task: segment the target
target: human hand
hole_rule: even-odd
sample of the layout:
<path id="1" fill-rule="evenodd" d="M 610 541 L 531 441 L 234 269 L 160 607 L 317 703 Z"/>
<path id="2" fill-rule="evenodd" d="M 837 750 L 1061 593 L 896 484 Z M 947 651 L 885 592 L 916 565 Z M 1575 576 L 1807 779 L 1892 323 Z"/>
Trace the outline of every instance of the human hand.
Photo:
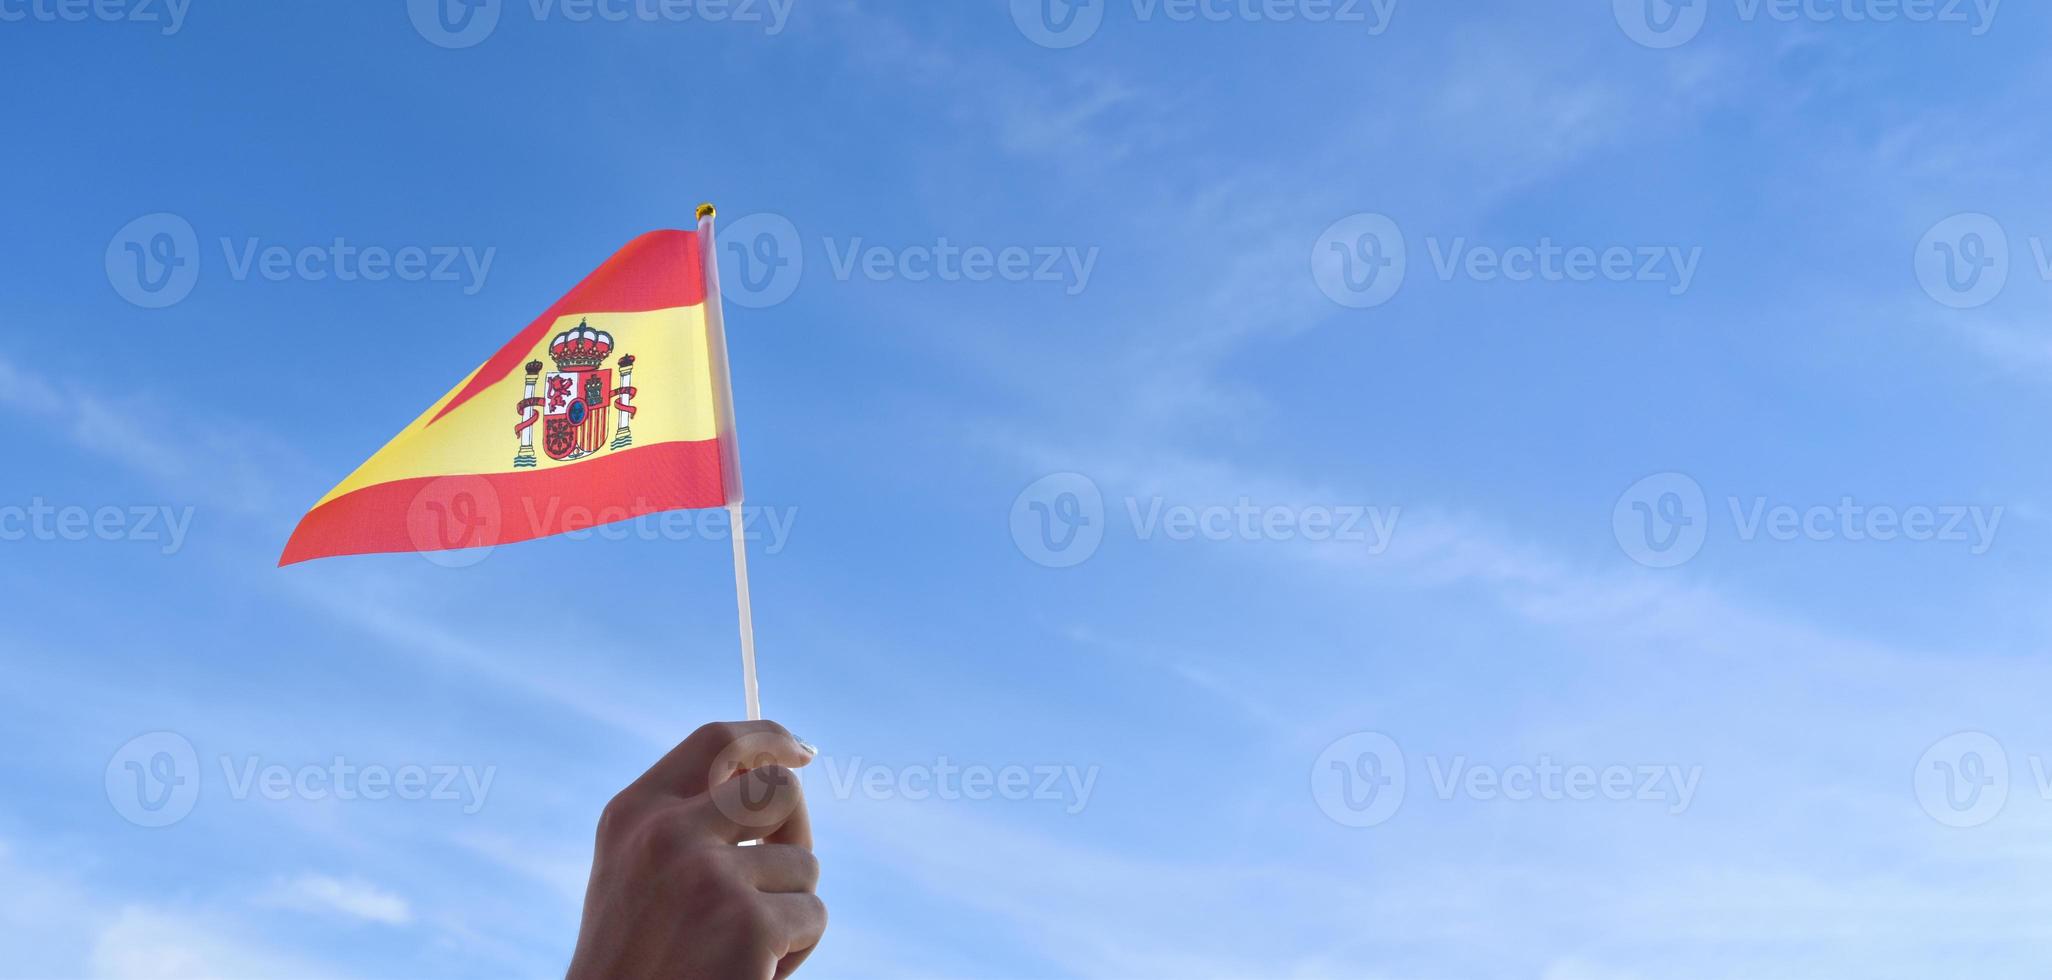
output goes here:
<path id="1" fill-rule="evenodd" d="M 651 978 L 698 980 L 768 980 L 789 976 L 813 950 L 827 923 L 826 909 L 814 893 L 819 870 L 802 793 L 793 769 L 808 764 L 818 752 L 773 721 L 712 723 L 697 730 L 609 803 L 601 817 L 579 939 L 568 980 Z"/>

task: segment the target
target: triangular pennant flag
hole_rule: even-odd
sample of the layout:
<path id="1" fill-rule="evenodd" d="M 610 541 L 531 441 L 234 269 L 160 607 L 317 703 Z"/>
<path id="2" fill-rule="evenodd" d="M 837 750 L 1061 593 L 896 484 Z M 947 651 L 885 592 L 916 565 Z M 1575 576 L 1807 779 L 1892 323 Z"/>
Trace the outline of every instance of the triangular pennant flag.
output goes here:
<path id="1" fill-rule="evenodd" d="M 454 550 L 517 542 L 676 509 L 719 507 L 738 500 L 738 479 L 725 418 L 726 356 L 715 313 L 710 316 L 701 233 L 672 230 L 646 233 L 621 249 L 320 500 L 296 527 L 279 564 L 339 555 Z"/>

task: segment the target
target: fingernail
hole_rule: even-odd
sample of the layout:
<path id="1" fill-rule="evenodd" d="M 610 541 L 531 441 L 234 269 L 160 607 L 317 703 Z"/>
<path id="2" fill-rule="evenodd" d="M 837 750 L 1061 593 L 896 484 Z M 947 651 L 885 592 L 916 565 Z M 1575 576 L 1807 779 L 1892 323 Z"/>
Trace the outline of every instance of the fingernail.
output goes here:
<path id="1" fill-rule="evenodd" d="M 815 746 L 806 740 L 799 738 L 796 743 L 809 755 L 815 757 L 820 754 L 820 750 Z"/>

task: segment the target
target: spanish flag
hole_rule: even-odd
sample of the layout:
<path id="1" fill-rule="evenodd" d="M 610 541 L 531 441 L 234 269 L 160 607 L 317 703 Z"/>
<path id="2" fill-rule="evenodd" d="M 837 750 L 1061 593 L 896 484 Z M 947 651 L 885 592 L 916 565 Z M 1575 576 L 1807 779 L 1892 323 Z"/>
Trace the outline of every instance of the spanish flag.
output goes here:
<path id="1" fill-rule="evenodd" d="M 668 510 L 739 505 L 740 491 L 716 273 L 710 274 L 711 213 L 705 208 L 698 231 L 654 231 L 631 241 L 499 350 L 313 506 L 290 536 L 280 565 L 339 555 L 450 550 L 491 546 L 573 531 Z"/>

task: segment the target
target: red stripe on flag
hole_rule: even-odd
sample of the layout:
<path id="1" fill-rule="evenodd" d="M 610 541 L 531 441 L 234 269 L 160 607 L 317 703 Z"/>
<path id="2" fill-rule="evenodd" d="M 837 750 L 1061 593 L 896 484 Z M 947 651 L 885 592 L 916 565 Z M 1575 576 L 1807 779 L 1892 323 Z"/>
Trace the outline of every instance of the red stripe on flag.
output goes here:
<path id="1" fill-rule="evenodd" d="M 468 384 L 429 422 L 429 426 L 491 385 L 509 376 L 547 335 L 559 318 L 575 313 L 633 313 L 703 304 L 706 296 L 699 236 L 695 231 L 665 230 L 646 233 L 627 244 L 553 305 L 492 357 Z"/>
<path id="2" fill-rule="evenodd" d="M 451 550 L 506 544 L 603 525 L 662 511 L 724 507 L 718 441 L 706 440 L 641 446 L 566 466 L 505 473 L 414 478 L 365 487 L 324 504 L 307 515 L 294 532 L 278 564 L 282 566 L 330 556 Z"/>

